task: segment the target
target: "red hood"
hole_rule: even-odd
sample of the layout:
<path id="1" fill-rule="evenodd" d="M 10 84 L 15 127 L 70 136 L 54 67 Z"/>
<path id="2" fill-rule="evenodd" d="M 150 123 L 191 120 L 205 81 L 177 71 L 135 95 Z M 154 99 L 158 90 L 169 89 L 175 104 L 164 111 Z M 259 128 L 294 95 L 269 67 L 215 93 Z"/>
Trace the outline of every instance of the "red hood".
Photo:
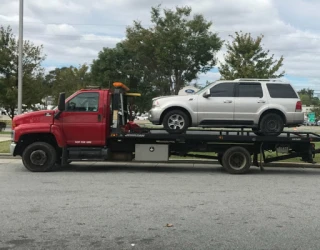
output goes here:
<path id="1" fill-rule="evenodd" d="M 13 120 L 13 122 L 14 126 L 18 126 L 22 124 L 31 123 L 42 123 L 53 124 L 54 115 L 55 111 L 53 110 L 42 110 L 40 111 L 36 111 L 19 115 L 15 116 Z"/>

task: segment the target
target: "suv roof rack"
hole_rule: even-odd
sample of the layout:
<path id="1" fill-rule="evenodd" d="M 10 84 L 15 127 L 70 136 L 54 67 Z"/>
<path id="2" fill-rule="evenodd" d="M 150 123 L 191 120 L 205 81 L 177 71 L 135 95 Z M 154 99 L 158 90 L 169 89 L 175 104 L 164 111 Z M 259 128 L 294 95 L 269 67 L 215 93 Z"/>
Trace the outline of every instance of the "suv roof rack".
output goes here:
<path id="1" fill-rule="evenodd" d="M 238 79 L 234 79 L 234 81 L 262 81 L 277 82 L 282 82 L 282 80 L 278 79 L 270 79 L 264 78 L 266 79 L 252 78 L 236 78 Z"/>

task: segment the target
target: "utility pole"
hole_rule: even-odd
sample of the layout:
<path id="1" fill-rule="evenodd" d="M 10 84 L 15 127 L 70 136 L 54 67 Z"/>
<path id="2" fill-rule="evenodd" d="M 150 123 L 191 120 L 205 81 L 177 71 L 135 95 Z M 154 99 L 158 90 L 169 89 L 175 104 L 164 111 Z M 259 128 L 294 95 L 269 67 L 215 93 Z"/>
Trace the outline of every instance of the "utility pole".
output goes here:
<path id="1" fill-rule="evenodd" d="M 18 59 L 19 57 L 18 66 L 18 114 L 21 114 L 22 112 L 22 95 L 23 75 L 23 31 L 23 0 L 20 0 L 19 11 L 19 54 Z"/>

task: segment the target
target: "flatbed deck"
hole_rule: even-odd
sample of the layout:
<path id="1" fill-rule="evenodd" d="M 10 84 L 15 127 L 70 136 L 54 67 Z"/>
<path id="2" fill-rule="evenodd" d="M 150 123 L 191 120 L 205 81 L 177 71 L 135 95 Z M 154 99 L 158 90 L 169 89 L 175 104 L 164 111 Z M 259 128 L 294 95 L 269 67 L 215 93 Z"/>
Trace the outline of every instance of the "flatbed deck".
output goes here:
<path id="1" fill-rule="evenodd" d="M 252 131 L 238 130 L 205 130 L 201 129 L 195 130 L 189 130 L 183 134 L 170 134 L 162 129 L 142 129 L 141 131 L 128 133 L 114 134 L 108 139 L 108 145 L 113 153 L 123 153 L 134 154 L 137 150 L 137 145 L 147 145 L 153 148 L 157 145 L 167 145 L 169 153 L 169 155 L 188 156 L 210 159 L 217 159 L 223 165 L 227 164 L 223 158 L 226 153 L 233 150 L 236 152 L 244 151 L 242 157 L 252 157 L 252 164 L 263 168 L 262 164 L 293 158 L 300 157 L 302 162 L 313 163 L 315 154 L 320 152 L 320 149 L 315 149 L 315 142 L 320 142 L 320 135 L 310 132 L 285 131 L 280 136 L 256 136 Z M 266 150 L 276 152 L 276 156 L 267 158 L 265 155 Z M 144 147 L 145 154 L 148 155 L 148 147 Z M 230 172 L 237 173 L 236 169 Z M 151 159 L 146 156 L 146 161 Z M 214 155 L 206 153 L 217 153 Z"/>
<path id="2" fill-rule="evenodd" d="M 293 142 L 302 141 L 309 142 L 314 141 L 312 142 L 320 141 L 320 135 L 312 132 L 300 132 L 286 131 L 282 133 L 278 136 L 256 136 L 252 131 L 236 130 L 189 130 L 183 134 L 170 134 L 163 129 L 143 129 L 142 132 L 136 133 L 135 132 L 119 134 L 116 134 L 112 137 L 121 138 L 141 138 L 153 140 L 176 140 L 180 141 L 193 140 L 209 141 L 214 142 L 235 142 L 239 143 L 258 142 Z"/>

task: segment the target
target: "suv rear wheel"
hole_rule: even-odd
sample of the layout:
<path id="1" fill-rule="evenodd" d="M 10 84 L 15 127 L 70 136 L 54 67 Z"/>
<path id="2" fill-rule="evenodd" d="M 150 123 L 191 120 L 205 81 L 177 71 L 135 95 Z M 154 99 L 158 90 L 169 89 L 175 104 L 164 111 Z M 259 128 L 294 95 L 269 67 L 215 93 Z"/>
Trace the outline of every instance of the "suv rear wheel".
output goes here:
<path id="1" fill-rule="evenodd" d="M 166 131 L 171 134 L 180 134 L 185 132 L 189 126 L 189 119 L 186 113 L 180 110 L 172 110 L 165 114 L 163 121 L 163 125 Z"/>
<path id="2" fill-rule="evenodd" d="M 260 122 L 260 131 L 261 135 L 268 136 L 277 136 L 281 134 L 283 130 L 284 126 L 284 122 L 281 116 L 275 113 L 270 113 L 263 116 Z"/>
<path id="3" fill-rule="evenodd" d="M 261 132 L 259 132 L 259 128 L 252 128 L 253 133 L 258 136 L 263 136 L 263 133 Z"/>

